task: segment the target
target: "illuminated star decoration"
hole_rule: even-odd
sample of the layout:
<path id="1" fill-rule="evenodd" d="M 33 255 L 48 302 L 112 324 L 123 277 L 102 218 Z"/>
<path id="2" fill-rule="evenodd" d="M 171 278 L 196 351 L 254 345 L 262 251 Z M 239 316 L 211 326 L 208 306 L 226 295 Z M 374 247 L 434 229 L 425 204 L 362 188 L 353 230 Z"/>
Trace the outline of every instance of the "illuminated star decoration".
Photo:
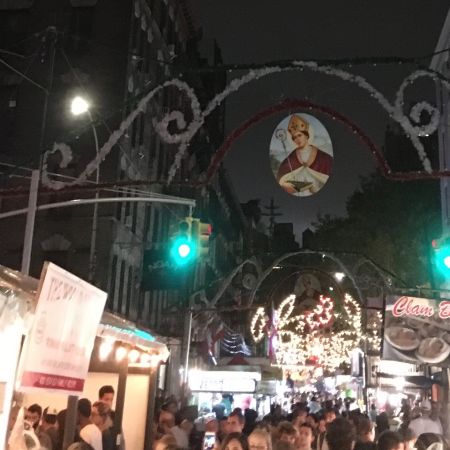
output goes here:
<path id="1" fill-rule="evenodd" d="M 358 304 L 350 295 L 345 294 L 340 311 L 334 308 L 334 302 L 328 297 L 320 296 L 319 302 L 312 311 L 306 311 L 302 314 L 292 315 L 295 304 L 295 295 L 291 295 L 284 300 L 271 316 L 276 319 L 269 320 L 264 308 L 260 306 L 251 320 L 250 329 L 255 342 L 259 342 L 265 337 L 269 337 L 269 349 L 272 345 L 275 356 L 275 364 L 285 366 L 303 366 L 310 363 L 332 370 L 349 361 L 351 351 L 358 347 L 362 337 L 361 322 L 361 309 Z"/>

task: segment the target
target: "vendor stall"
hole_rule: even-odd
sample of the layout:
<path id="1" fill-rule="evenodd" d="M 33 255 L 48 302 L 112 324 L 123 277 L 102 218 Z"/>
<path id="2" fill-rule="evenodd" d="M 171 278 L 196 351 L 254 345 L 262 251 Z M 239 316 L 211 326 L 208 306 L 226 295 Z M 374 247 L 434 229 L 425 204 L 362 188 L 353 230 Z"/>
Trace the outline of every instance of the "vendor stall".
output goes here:
<path id="1" fill-rule="evenodd" d="M 119 440 L 125 432 L 130 448 L 151 448 L 153 415 L 156 386 L 160 364 L 166 361 L 169 353 L 166 345 L 158 341 L 157 337 L 149 331 L 136 327 L 134 323 L 103 311 L 106 294 L 53 264 L 46 264 L 36 300 L 38 281 L 0 266 L 0 344 L 4 361 L 0 369 L 0 448 L 4 448 L 5 444 L 14 388 L 26 394 L 18 396 L 17 407 L 38 403 L 45 407 L 50 405 L 58 410 L 67 408 L 64 444 L 72 442 L 75 425 L 76 403 L 78 397 L 85 397 L 93 401 L 98 400 L 98 390 L 102 385 L 109 384 L 115 386 L 115 431 Z M 122 422 L 127 404 L 130 411 L 127 415 L 131 420 Z M 27 338 L 22 348 L 21 344 L 24 334 Z M 16 372 L 20 355 L 20 367 Z"/>
<path id="2" fill-rule="evenodd" d="M 260 371 L 236 371 L 216 370 L 208 371 L 191 369 L 189 372 L 188 381 L 190 391 L 192 395 L 190 403 L 198 406 L 200 414 L 208 414 L 214 411 L 221 411 L 217 415 L 228 415 L 234 408 L 239 407 L 243 410 L 250 408 L 256 410 L 256 395 L 258 383 L 261 379 L 261 375 Z"/>

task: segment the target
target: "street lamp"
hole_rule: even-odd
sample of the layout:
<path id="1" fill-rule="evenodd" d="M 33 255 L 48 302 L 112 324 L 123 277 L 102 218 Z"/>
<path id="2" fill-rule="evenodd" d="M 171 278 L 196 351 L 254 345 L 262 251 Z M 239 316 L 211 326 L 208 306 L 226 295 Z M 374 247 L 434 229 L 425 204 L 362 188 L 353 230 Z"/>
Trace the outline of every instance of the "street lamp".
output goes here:
<path id="1" fill-rule="evenodd" d="M 71 112 L 75 117 L 86 113 L 88 115 L 93 133 L 95 143 L 95 147 L 97 159 L 96 174 L 96 184 L 99 185 L 100 171 L 98 158 L 99 154 L 99 147 L 97 134 L 92 115 L 89 109 L 90 105 L 88 101 L 82 97 L 76 95 L 71 102 Z M 95 276 L 96 262 L 96 240 L 98 224 L 98 201 L 94 205 L 92 225 L 90 249 L 88 281 L 92 282 Z M 99 193 L 96 189 L 95 199 L 99 199 Z"/>
<path id="2" fill-rule="evenodd" d="M 76 116 L 89 112 L 89 108 L 90 106 L 88 102 L 83 98 L 79 96 L 75 96 L 77 97 L 74 97 L 71 103 L 71 113 Z"/>

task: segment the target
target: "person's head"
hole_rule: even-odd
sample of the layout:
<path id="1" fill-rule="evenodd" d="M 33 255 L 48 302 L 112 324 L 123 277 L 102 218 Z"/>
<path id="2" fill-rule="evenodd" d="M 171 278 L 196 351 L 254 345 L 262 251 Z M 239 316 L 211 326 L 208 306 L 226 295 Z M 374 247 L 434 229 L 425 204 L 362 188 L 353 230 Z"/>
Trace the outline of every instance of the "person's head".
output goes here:
<path id="1" fill-rule="evenodd" d="M 25 415 L 25 419 L 31 423 L 33 427 L 33 428 L 37 428 L 38 424 L 39 425 L 42 414 L 42 408 L 40 405 L 36 404 L 32 404 L 27 410 Z"/>
<path id="2" fill-rule="evenodd" d="M 441 435 L 433 433 L 422 433 L 417 439 L 414 447 L 418 450 L 448 450 L 449 447 L 445 440 Z"/>
<path id="3" fill-rule="evenodd" d="M 324 433 L 326 430 L 326 422 L 324 417 L 323 417 L 319 418 L 319 419 L 317 428 L 319 433 Z"/>
<path id="4" fill-rule="evenodd" d="M 171 428 L 175 426 L 175 416 L 171 412 L 162 410 L 160 413 L 158 423 L 161 428 L 166 432 L 168 432 L 170 428 Z"/>
<path id="5" fill-rule="evenodd" d="M 356 434 L 354 426 L 351 422 L 343 418 L 337 418 L 327 425 L 326 439 L 328 444 L 329 450 L 353 450 L 356 438 Z"/>
<path id="6" fill-rule="evenodd" d="M 301 117 L 295 114 L 290 117 L 288 126 L 288 130 L 293 141 L 298 148 L 303 148 L 307 145 L 309 137 L 309 123 Z"/>
<path id="7" fill-rule="evenodd" d="M 379 435 L 378 439 L 377 450 L 403 450 L 403 442 L 402 438 L 399 433 L 389 430 L 385 430 Z"/>
<path id="8" fill-rule="evenodd" d="M 219 431 L 219 421 L 213 417 L 205 422 L 205 432 L 215 432 L 215 433 Z"/>
<path id="9" fill-rule="evenodd" d="M 316 429 L 318 425 L 318 420 L 317 422 L 316 416 L 310 414 L 306 417 L 305 422 L 307 424 L 314 430 Z"/>
<path id="10" fill-rule="evenodd" d="M 357 440 L 364 443 L 369 442 L 373 442 L 375 437 L 375 432 L 373 422 L 369 419 L 365 417 L 359 417 L 357 424 Z"/>
<path id="11" fill-rule="evenodd" d="M 227 432 L 227 425 L 228 417 L 224 417 L 219 420 L 219 432 L 223 434 L 226 434 Z"/>
<path id="12" fill-rule="evenodd" d="M 228 416 L 227 423 L 227 432 L 230 433 L 241 433 L 243 429 L 245 424 L 245 419 L 241 412 L 235 410 Z"/>
<path id="13" fill-rule="evenodd" d="M 176 401 L 174 399 L 170 399 L 163 404 L 162 409 L 166 411 L 168 411 L 175 415 L 176 414 L 178 410 L 178 406 Z"/>
<path id="14" fill-rule="evenodd" d="M 336 412 L 332 409 L 327 409 L 324 413 L 324 419 L 326 424 L 328 424 L 332 422 L 336 419 Z"/>
<path id="15" fill-rule="evenodd" d="M 411 428 L 401 428 L 399 432 L 402 438 L 403 443 L 404 447 L 404 450 L 412 450 L 414 449 L 417 438 L 417 437 L 414 432 Z"/>
<path id="16" fill-rule="evenodd" d="M 107 404 L 111 408 L 112 408 L 115 392 L 114 388 L 110 385 L 103 385 L 99 390 L 98 399 L 102 402 Z"/>
<path id="17" fill-rule="evenodd" d="M 314 439 L 314 434 L 313 429 L 309 424 L 305 423 L 304 423 L 299 426 L 298 431 L 298 438 L 297 440 L 299 449 L 304 450 L 302 449 L 307 450 L 311 449 L 312 443 Z"/>
<path id="18" fill-rule="evenodd" d="M 278 440 L 282 442 L 286 442 L 290 444 L 295 444 L 296 438 L 297 440 L 298 433 L 296 429 L 292 423 L 287 421 L 281 421 L 277 428 Z"/>
<path id="19" fill-rule="evenodd" d="M 97 401 L 92 405 L 91 418 L 93 423 L 102 431 L 106 430 L 112 426 L 112 421 L 110 415 L 110 409 L 109 405 L 101 401 Z"/>
<path id="20" fill-rule="evenodd" d="M 232 432 L 227 435 L 222 444 L 221 449 L 224 450 L 249 450 L 247 439 L 245 436 L 240 433 Z"/>
<path id="21" fill-rule="evenodd" d="M 389 430 L 389 417 L 386 412 L 383 412 L 376 416 L 376 419 L 377 433 L 381 433 L 386 430 Z"/>
<path id="22" fill-rule="evenodd" d="M 272 441 L 271 436 L 266 430 L 257 428 L 249 435 L 248 439 L 249 449 L 252 450 L 272 450 Z"/>
<path id="23" fill-rule="evenodd" d="M 42 419 L 42 425 L 45 429 L 45 427 L 50 427 L 57 426 L 57 412 L 56 408 L 46 407 L 43 412 Z"/>
<path id="24" fill-rule="evenodd" d="M 80 422 L 89 420 L 91 415 L 92 410 L 92 406 L 90 401 L 86 398 L 83 398 L 78 401 L 77 407 L 79 420 Z"/>
<path id="25" fill-rule="evenodd" d="M 305 422 L 307 418 L 307 413 L 306 409 L 299 407 L 301 408 L 296 408 L 293 414 L 294 416 L 293 422 L 295 426 L 297 426 Z"/>

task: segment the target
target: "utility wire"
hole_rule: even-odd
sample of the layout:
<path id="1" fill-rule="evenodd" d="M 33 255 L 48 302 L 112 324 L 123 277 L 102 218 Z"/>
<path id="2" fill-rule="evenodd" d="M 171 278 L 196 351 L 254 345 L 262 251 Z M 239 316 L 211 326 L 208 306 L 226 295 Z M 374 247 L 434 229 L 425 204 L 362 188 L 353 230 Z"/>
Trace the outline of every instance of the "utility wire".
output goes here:
<path id="1" fill-rule="evenodd" d="M 21 72 L 17 69 L 9 64 L 4 60 L 0 57 L 0 63 L 2 64 L 29 82 L 43 91 L 47 94 L 48 94 L 48 90 L 41 85 L 30 78 L 24 73 Z"/>

